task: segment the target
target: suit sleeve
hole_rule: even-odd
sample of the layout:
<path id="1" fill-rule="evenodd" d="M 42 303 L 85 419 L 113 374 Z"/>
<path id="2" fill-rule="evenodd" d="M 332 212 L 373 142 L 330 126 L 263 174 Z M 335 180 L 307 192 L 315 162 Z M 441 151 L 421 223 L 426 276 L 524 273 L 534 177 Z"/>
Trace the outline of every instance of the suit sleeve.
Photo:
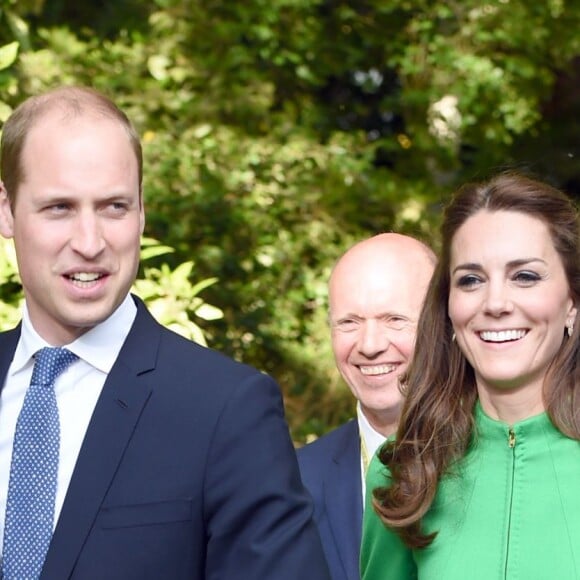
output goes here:
<path id="1" fill-rule="evenodd" d="M 399 536 L 384 525 L 372 506 L 372 490 L 377 487 L 384 486 L 386 482 L 385 468 L 375 454 L 369 467 L 366 479 L 366 493 L 360 561 L 361 580 L 412 580 L 417 578 L 417 572 L 411 550 L 404 545 Z"/>
<path id="2" fill-rule="evenodd" d="M 204 485 L 204 499 L 207 534 L 206 580 L 330 580 L 318 533 L 312 520 L 312 508 L 310 500 L 301 482 L 294 449 L 289 435 L 279 388 L 273 380 L 265 375 L 255 373 L 235 388 L 222 413 L 212 440 Z"/>

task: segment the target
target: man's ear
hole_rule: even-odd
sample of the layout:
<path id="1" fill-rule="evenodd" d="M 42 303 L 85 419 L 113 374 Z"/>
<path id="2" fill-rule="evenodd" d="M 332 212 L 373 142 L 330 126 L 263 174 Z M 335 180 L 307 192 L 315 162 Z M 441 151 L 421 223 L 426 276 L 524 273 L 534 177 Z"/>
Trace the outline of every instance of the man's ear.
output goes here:
<path id="1" fill-rule="evenodd" d="M 5 238 L 12 238 L 14 234 L 14 222 L 12 210 L 6 189 L 3 182 L 0 182 L 0 234 Z"/>

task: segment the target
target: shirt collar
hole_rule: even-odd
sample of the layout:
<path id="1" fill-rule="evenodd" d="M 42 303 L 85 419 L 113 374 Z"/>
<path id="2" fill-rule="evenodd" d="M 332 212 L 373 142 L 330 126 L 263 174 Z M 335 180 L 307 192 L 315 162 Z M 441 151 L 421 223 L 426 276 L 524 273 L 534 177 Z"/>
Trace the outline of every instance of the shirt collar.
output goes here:
<path id="1" fill-rule="evenodd" d="M 105 373 L 109 373 L 129 332 L 137 313 L 137 308 L 131 296 L 129 294 L 117 309 L 105 320 L 66 346 L 70 351 L 95 368 Z M 33 327 L 26 304 L 24 306 L 20 339 L 13 358 L 12 371 L 15 373 L 27 367 L 35 353 L 40 349 L 49 345 L 36 331 Z"/>
<path id="2" fill-rule="evenodd" d="M 366 449 L 369 455 L 369 460 L 373 457 L 380 446 L 384 443 L 386 438 L 372 427 L 363 412 L 359 401 L 357 404 L 357 418 L 360 436 L 363 438 Z"/>

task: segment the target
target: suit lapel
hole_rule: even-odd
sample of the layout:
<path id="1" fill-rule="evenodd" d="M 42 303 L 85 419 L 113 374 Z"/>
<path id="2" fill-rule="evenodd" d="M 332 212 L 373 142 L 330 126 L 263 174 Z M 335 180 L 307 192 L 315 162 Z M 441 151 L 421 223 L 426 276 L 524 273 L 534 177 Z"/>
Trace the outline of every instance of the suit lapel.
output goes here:
<path id="1" fill-rule="evenodd" d="M 20 335 L 21 326 L 19 325 L 14 329 L 0 334 L 0 392 L 3 388 L 9 368 L 13 358 Z"/>
<path id="2" fill-rule="evenodd" d="M 360 547 L 363 509 L 362 498 L 360 460 L 360 444 L 357 421 L 353 420 L 345 431 L 343 443 L 338 449 L 331 464 L 330 472 L 326 480 L 324 494 L 329 523 L 346 576 L 350 580 L 360 580 L 358 564 Z"/>
<path id="3" fill-rule="evenodd" d="M 147 378 L 147 371 L 154 369 L 160 337 L 160 328 L 139 301 L 138 312 L 132 328 L 106 381 L 94 411 L 83 442 L 47 556 L 41 578 L 61 580 L 70 577 L 76 561 L 90 531 L 126 447 L 129 442 L 152 390 Z"/>

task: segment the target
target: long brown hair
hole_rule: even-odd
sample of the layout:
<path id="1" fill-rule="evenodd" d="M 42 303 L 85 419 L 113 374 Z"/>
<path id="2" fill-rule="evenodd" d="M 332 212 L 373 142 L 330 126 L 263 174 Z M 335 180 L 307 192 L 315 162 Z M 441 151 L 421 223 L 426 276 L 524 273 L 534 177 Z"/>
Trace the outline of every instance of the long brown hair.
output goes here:
<path id="1" fill-rule="evenodd" d="M 384 523 L 396 531 L 410 548 L 421 548 L 430 544 L 437 533 L 425 534 L 421 527 L 422 518 L 429 509 L 436 494 L 438 483 L 453 463 L 464 455 L 473 433 L 473 408 L 477 398 L 474 371 L 452 339 L 453 332 L 448 313 L 448 299 L 450 287 L 450 249 L 455 234 L 468 218 L 483 209 L 490 211 L 516 211 L 542 220 L 548 227 L 555 247 L 563 263 L 572 299 L 576 305 L 580 305 L 580 233 L 577 207 L 565 194 L 545 183 L 514 173 L 503 173 L 484 183 L 471 183 L 460 188 L 446 208 L 441 230 L 442 240 L 441 257 L 432 279 L 419 320 L 414 357 L 404 381 L 406 397 L 395 441 L 385 444 L 378 457 L 390 470 L 389 484 L 374 490 L 374 507 Z M 567 436 L 580 440 L 580 339 L 579 324 L 575 321 L 572 337 L 563 339 L 561 348 L 552 362 L 544 380 L 543 395 L 547 412 L 554 425 Z"/>

